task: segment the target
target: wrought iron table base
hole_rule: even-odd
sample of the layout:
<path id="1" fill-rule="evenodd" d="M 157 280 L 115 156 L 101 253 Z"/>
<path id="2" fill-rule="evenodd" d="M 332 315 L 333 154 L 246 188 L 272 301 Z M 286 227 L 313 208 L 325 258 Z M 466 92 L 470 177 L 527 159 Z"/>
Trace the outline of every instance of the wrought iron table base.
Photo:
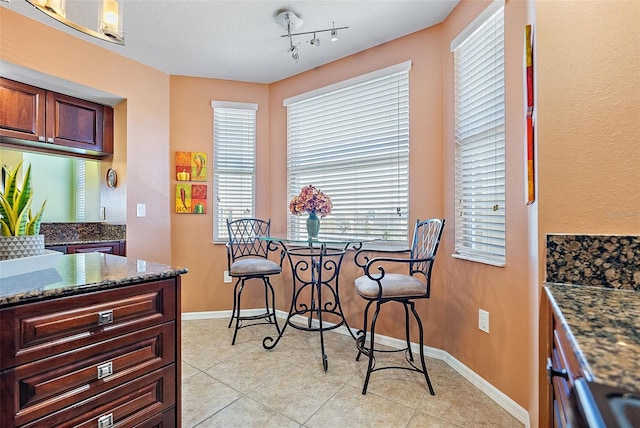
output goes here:
<path id="1" fill-rule="evenodd" d="M 288 248 L 281 242 L 283 249 L 282 258 L 286 255 L 290 263 L 293 277 L 293 297 L 287 318 L 276 339 L 270 336 L 263 338 L 263 347 L 268 350 L 273 349 L 279 342 L 288 326 L 303 331 L 319 332 L 323 371 L 327 372 L 328 367 L 328 358 L 325 351 L 324 338 L 324 332 L 336 329 L 344 325 L 355 340 L 355 336 L 349 327 L 340 304 L 338 279 L 340 268 L 347 246 L 341 249 L 329 249 L 323 244 L 319 247 L 308 246 L 304 247 Z M 297 316 L 307 317 L 306 325 L 295 324 L 292 319 Z M 325 319 L 326 314 L 339 318 L 338 322 L 330 325 Z M 309 291 L 309 300 L 305 300 L 300 294 Z"/>

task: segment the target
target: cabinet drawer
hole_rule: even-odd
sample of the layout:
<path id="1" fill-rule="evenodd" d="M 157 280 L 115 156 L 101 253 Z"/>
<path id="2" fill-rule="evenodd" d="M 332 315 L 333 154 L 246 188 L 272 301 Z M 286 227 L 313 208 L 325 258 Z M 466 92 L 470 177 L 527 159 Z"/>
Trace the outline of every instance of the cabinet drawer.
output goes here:
<path id="1" fill-rule="evenodd" d="M 581 369 L 566 333 L 554 317 L 553 341 L 554 359 L 554 367 L 558 369 L 563 369 L 567 371 L 569 387 L 573 387 L 574 380 L 583 376 Z"/>
<path id="2" fill-rule="evenodd" d="M 175 405 L 175 397 L 176 379 L 175 364 L 166 367 L 97 395 L 23 426 L 31 428 L 48 428 L 55 427 L 64 428 L 79 427 L 83 428 L 104 426 L 108 426 L 107 421 L 111 421 L 113 427 L 147 426 L 143 423 Z M 169 426 L 177 426 L 174 419 L 174 424 Z"/>
<path id="3" fill-rule="evenodd" d="M 117 255 L 121 255 L 120 250 L 120 242 L 105 242 L 98 244 L 73 244 L 67 245 L 67 253 L 70 254 L 79 253 L 98 252 Z"/>
<path id="4" fill-rule="evenodd" d="M 96 344 L 10 369 L 2 373 L 2 391 L 12 391 L 14 409 L 12 411 L 17 425 L 33 420 L 105 391 L 115 386 L 175 362 L 175 324 L 171 322 Z"/>
<path id="5" fill-rule="evenodd" d="M 174 280 L 165 280 L 100 292 L 98 292 L 7 308 L 0 311 L 0 336 L 3 345 L 0 355 L 0 369 L 4 369 L 89 345 L 140 329 L 174 320 L 176 316 L 176 292 Z"/>
<path id="6" fill-rule="evenodd" d="M 134 428 L 174 428 L 180 425 L 176 419 L 176 408 L 172 407 L 161 414 L 156 415 L 140 424 L 134 426 Z"/>

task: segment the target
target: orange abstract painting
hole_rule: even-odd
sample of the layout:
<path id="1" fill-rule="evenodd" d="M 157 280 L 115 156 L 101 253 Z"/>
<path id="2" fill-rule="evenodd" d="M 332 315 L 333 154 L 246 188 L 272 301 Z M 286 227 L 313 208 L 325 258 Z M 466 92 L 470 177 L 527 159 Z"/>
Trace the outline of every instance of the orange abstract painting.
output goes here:
<path id="1" fill-rule="evenodd" d="M 191 181 L 207 181 L 207 157 L 206 153 L 202 152 L 192 152 L 190 161 L 191 171 Z"/>
<path id="2" fill-rule="evenodd" d="M 206 214 L 207 198 L 207 184 L 176 184 L 176 213 L 187 214 L 193 213 L 194 214 Z"/>
<path id="3" fill-rule="evenodd" d="M 532 25 L 527 25 L 525 29 L 525 57 L 526 65 L 525 69 L 526 77 L 526 91 L 527 95 L 526 118 L 526 143 L 527 161 L 526 165 L 527 171 L 527 195 L 526 204 L 532 204 L 535 200 L 535 176 L 534 153 L 534 102 L 533 55 L 532 32 Z"/>
<path id="4" fill-rule="evenodd" d="M 179 181 L 191 181 L 191 152 L 182 152 L 178 151 L 175 158 L 176 172 L 176 179 Z"/>

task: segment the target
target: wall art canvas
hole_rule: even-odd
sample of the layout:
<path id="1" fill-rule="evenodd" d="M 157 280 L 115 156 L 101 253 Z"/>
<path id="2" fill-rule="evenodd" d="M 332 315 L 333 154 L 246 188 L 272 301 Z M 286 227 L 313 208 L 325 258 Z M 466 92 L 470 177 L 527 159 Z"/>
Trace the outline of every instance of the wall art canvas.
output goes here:
<path id="1" fill-rule="evenodd" d="M 205 214 L 207 205 L 207 184 L 192 184 L 176 184 L 176 213 L 185 214 Z"/>
<path id="2" fill-rule="evenodd" d="M 206 153 L 202 152 L 192 152 L 191 155 L 190 166 L 191 164 L 191 181 L 207 181 L 207 157 Z"/>
<path id="3" fill-rule="evenodd" d="M 183 152 L 177 151 L 175 158 L 176 180 L 181 181 L 191 181 L 191 152 Z"/>
<path id="4" fill-rule="evenodd" d="M 532 204 L 535 200 L 535 176 L 534 153 L 534 139 L 535 135 L 534 130 L 534 80 L 532 28 L 531 24 L 525 27 L 525 60 L 526 94 L 527 101 L 526 110 L 526 154 L 527 152 L 526 165 L 527 173 L 526 204 Z"/>

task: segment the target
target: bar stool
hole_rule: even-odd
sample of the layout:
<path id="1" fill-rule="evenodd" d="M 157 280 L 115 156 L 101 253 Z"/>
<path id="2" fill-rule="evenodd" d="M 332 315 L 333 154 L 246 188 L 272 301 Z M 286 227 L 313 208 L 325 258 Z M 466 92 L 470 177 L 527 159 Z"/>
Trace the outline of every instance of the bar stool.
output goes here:
<path id="1" fill-rule="evenodd" d="M 367 301 L 364 313 L 363 329 L 357 332 L 356 346 L 358 350 L 357 362 L 362 354 L 368 355 L 368 366 L 362 393 L 366 393 L 371 374 L 376 371 L 388 369 L 399 369 L 419 372 L 424 375 L 430 394 L 435 395 L 428 373 L 424 358 L 423 328 L 421 320 L 415 308 L 415 300 L 430 298 L 431 273 L 445 223 L 444 219 L 430 219 L 416 222 L 411 248 L 406 251 L 359 250 L 355 256 L 355 263 L 364 270 L 364 275 L 355 280 L 355 288 L 358 294 Z M 404 308 L 406 347 L 402 349 L 384 350 L 375 349 L 375 327 L 382 305 L 390 302 L 396 302 L 402 304 Z M 375 366 L 375 354 L 381 352 L 404 352 L 408 366 Z M 419 331 L 419 345 L 420 361 L 418 366 L 414 361 L 410 340 L 409 309 L 417 323 Z M 371 252 L 392 254 L 409 253 L 407 257 L 393 257 L 384 255 L 371 258 L 366 254 Z M 408 273 L 386 273 L 395 265 L 405 267 Z M 369 309 L 375 302 L 375 308 L 370 326 L 367 325 Z M 369 331 L 369 339 L 367 342 L 367 327 Z"/>
<path id="2" fill-rule="evenodd" d="M 270 236 L 270 220 L 264 220 L 253 218 L 245 218 L 232 221 L 227 220 L 229 239 L 226 247 L 227 251 L 228 271 L 230 276 L 237 279 L 234 288 L 234 297 L 232 315 L 228 325 L 230 329 L 235 319 L 235 327 L 232 342 L 234 346 L 238 330 L 245 327 L 262 324 L 275 324 L 278 334 L 280 332 L 275 313 L 275 293 L 269 279 L 270 276 L 280 274 L 282 269 L 280 265 L 268 259 L 270 248 L 268 241 L 257 239 L 258 236 Z M 250 315 L 241 315 L 241 297 L 246 281 L 252 279 L 260 279 L 264 286 L 265 312 L 260 314 Z M 242 322 L 249 320 L 264 320 L 260 322 L 254 322 L 243 326 Z"/>

